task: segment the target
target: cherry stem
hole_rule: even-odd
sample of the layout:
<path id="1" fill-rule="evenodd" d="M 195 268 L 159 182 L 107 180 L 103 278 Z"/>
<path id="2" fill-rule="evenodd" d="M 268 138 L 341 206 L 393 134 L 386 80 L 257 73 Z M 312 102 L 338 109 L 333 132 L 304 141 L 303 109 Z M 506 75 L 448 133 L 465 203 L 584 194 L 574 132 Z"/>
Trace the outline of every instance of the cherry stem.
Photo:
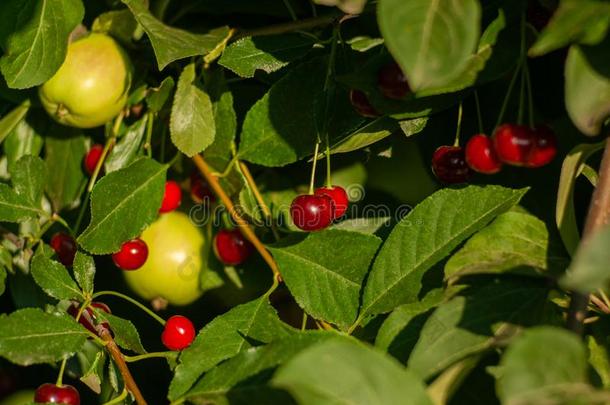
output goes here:
<path id="1" fill-rule="evenodd" d="M 477 119 L 478 123 L 479 133 L 484 134 L 484 128 L 481 111 L 480 107 L 480 103 L 479 99 L 478 92 L 476 89 L 474 92 L 475 103 L 477 115 Z"/>
<path id="2" fill-rule="evenodd" d="M 267 220 L 276 241 L 280 239 L 278 232 L 275 226 L 271 212 L 269 208 L 263 198 L 258 187 L 247 166 L 244 162 L 239 161 L 239 166 L 246 180 L 246 184 L 254 195 L 256 200 Z"/>
<path id="3" fill-rule="evenodd" d="M 528 98 L 528 104 L 529 124 L 532 129 L 535 125 L 534 120 L 534 105 L 533 98 L 531 81 L 530 77 L 529 68 L 525 63 L 524 68 Z"/>
<path id="4" fill-rule="evenodd" d="M 462 121 L 463 111 L 463 105 L 461 101 L 460 101 L 458 109 L 457 124 L 456 134 L 455 137 L 454 142 L 454 146 L 459 146 L 460 142 L 460 137 Z"/>
<path id="5" fill-rule="evenodd" d="M 521 72 L 520 90 L 519 97 L 519 103 L 517 121 L 518 124 L 521 125 L 523 124 L 523 118 L 525 107 L 525 81 L 526 83 L 525 74 L 525 70 L 522 65 Z M 522 64 L 525 65 L 525 63 Z"/>
<path id="6" fill-rule="evenodd" d="M 174 359 L 178 356 L 179 352 L 168 351 L 163 352 L 153 352 L 135 356 L 130 356 L 124 355 L 123 357 L 126 362 L 130 363 L 152 358 L 157 358 Z"/>
<path id="7" fill-rule="evenodd" d="M 129 302 L 138 307 L 149 315 L 157 321 L 163 326 L 165 326 L 166 321 L 144 305 L 136 300 L 128 296 L 121 293 L 109 290 L 101 291 L 96 293 L 92 295 L 92 300 L 101 296 L 105 295 L 109 295 L 118 297 L 123 299 Z"/>
<path id="8" fill-rule="evenodd" d="M 319 148 L 320 143 L 318 141 L 315 146 L 314 154 L 313 159 L 311 175 L 309 189 L 309 194 L 312 195 L 314 194 L 314 190 L 315 176 L 317 162 L 318 158 Z"/>
<path id="9" fill-rule="evenodd" d="M 128 394 L 128 390 L 125 388 L 124 388 L 120 395 L 107 402 L 101 405 L 109 405 L 122 404 L 124 399 L 126 398 Z"/>
<path id="10" fill-rule="evenodd" d="M 308 315 L 304 310 L 303 313 L 301 327 L 300 331 L 305 331 L 308 319 Z"/>
<path id="11" fill-rule="evenodd" d="M 327 186 L 328 188 L 332 188 L 331 173 L 330 148 L 327 141 L 326 150 L 326 162 L 327 168 L 326 166 L 327 172 L 326 180 Z"/>
<path id="12" fill-rule="evenodd" d="M 269 252 L 251 228 L 247 221 L 245 221 L 235 207 L 232 201 L 222 187 L 206 162 L 201 155 L 197 154 L 192 157 L 193 162 L 216 194 L 225 206 L 246 239 L 250 241 L 271 269 L 276 279 L 279 275 L 279 267 Z"/>
<path id="13" fill-rule="evenodd" d="M 152 156 L 152 144 L 151 146 L 152 134 L 153 130 L 154 118 L 153 113 L 149 111 L 146 115 L 147 122 L 146 123 L 146 141 L 144 147 L 146 150 L 147 155 L 150 159 Z"/>
<path id="14" fill-rule="evenodd" d="M 520 71 L 522 63 L 520 60 L 512 77 L 500 110 L 500 112 L 494 130 L 501 124 L 506 110 L 508 105 L 509 100 L 516 82 L 517 77 Z"/>
<path id="15" fill-rule="evenodd" d="M 64 357 L 64 358 L 62 361 L 59 372 L 56 382 L 56 386 L 61 387 L 63 384 L 63 376 L 67 362 L 68 358 L 66 357 Z"/>
<path id="16" fill-rule="evenodd" d="M 290 0 L 283 0 L 284 4 L 286 7 L 293 21 L 297 21 L 297 16 L 291 4 L 290 5 Z"/>

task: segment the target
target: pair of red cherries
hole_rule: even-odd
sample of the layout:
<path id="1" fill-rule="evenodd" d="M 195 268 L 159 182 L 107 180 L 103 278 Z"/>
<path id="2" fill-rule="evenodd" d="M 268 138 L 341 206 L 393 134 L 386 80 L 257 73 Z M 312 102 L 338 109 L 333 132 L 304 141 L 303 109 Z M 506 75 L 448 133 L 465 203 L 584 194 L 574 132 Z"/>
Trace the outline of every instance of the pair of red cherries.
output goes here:
<path id="1" fill-rule="evenodd" d="M 546 165 L 552 161 L 557 152 L 557 143 L 556 136 L 550 128 L 543 125 L 532 128 L 523 125 L 509 124 L 504 124 L 498 127 L 491 138 L 479 133 L 470 138 L 465 148 L 457 146 L 442 146 L 436 149 L 432 158 L 432 169 L 437 178 L 442 182 L 448 184 L 464 183 L 471 177 L 471 170 L 485 174 L 493 174 L 499 172 L 504 164 L 530 168 L 538 168 Z"/>
<path id="2" fill-rule="evenodd" d="M 315 231 L 323 229 L 327 227 L 335 220 L 343 216 L 348 207 L 349 201 L 346 191 L 341 187 L 336 185 L 331 187 L 325 187 L 317 188 L 313 194 L 299 195 L 293 201 L 290 208 L 290 212 L 293 223 L 300 229 L 306 231 Z"/>

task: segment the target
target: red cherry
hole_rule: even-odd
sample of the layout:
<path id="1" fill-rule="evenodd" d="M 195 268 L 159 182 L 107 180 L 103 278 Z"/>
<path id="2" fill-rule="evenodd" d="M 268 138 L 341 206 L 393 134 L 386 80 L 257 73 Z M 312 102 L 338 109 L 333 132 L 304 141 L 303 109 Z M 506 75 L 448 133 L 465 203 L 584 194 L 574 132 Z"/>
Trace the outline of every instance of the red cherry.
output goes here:
<path id="1" fill-rule="evenodd" d="M 36 403 L 51 403 L 73 405 L 80 405 L 80 396 L 77 389 L 70 385 L 65 385 L 59 386 L 49 383 L 45 383 L 37 388 L 35 392 L 34 401 Z"/>
<path id="2" fill-rule="evenodd" d="M 368 118 L 374 118 L 380 116 L 380 115 L 370 103 L 366 94 L 359 90 L 351 89 L 349 95 L 350 101 L 356 112 L 362 116 Z"/>
<path id="3" fill-rule="evenodd" d="M 190 176 L 190 192 L 191 198 L 195 203 L 199 204 L 207 202 L 214 202 L 216 198 L 206 181 L 202 178 L 201 174 L 197 171 L 193 171 Z"/>
<path id="4" fill-rule="evenodd" d="M 238 265 L 244 262 L 252 254 L 252 247 L 250 243 L 242 234 L 238 229 L 230 230 L 223 229 L 217 233 L 214 239 L 214 251 L 218 259 L 223 263 L 227 265 Z"/>
<path id="5" fill-rule="evenodd" d="M 333 219 L 339 218 L 343 216 L 347 209 L 349 204 L 349 199 L 345 189 L 339 186 L 335 185 L 330 188 L 326 187 L 321 187 L 315 190 L 314 194 L 319 196 L 324 195 L 328 196 L 332 200 L 334 213 Z"/>
<path id="6" fill-rule="evenodd" d="M 84 158 L 83 163 L 85 169 L 88 174 L 92 175 L 100 159 L 104 149 L 103 145 L 99 144 L 94 144 L 87 153 Z"/>
<path id="7" fill-rule="evenodd" d="M 406 78 L 401 68 L 395 61 L 382 67 L 378 73 L 378 87 L 380 91 L 386 98 L 399 100 L 403 98 L 412 91 L 411 90 Z"/>
<path id="8" fill-rule="evenodd" d="M 432 158 L 432 168 L 435 175 L 442 183 L 449 184 L 454 184 L 466 182 L 469 179 L 471 172 L 465 160 L 465 154 L 463 148 L 456 146 L 440 146 L 435 151 Z"/>
<path id="9" fill-rule="evenodd" d="M 196 334 L 195 329 L 192 323 L 187 317 L 176 315 L 169 318 L 166 323 L 161 336 L 162 342 L 167 349 L 177 351 L 182 350 L 190 346 L 194 339 Z"/>
<path id="10" fill-rule="evenodd" d="M 552 129 L 545 125 L 539 125 L 532 130 L 534 134 L 534 143 L 527 160 L 527 167 L 535 168 L 543 166 L 551 162 L 557 153 L 557 139 Z"/>
<path id="11" fill-rule="evenodd" d="M 75 239 L 71 236 L 63 232 L 58 232 L 52 236 L 50 241 L 50 245 L 55 252 L 60 262 L 65 266 L 72 266 L 77 249 L 77 245 Z"/>
<path id="12" fill-rule="evenodd" d="M 306 231 L 315 231 L 325 228 L 330 225 L 334 217 L 333 200 L 326 195 L 300 195 L 295 198 L 292 203 L 290 209 L 291 217 L 295 225 L 299 228 Z"/>
<path id="13" fill-rule="evenodd" d="M 148 255 L 148 248 L 146 244 L 143 240 L 136 238 L 123 243 L 120 250 L 112 255 L 112 258 L 116 266 L 123 270 L 134 270 L 138 269 L 146 262 Z"/>
<path id="14" fill-rule="evenodd" d="M 181 203 L 181 195 L 182 193 L 179 185 L 174 181 L 166 181 L 165 186 L 165 190 L 161 206 L 159 210 L 160 213 L 164 213 L 172 211 L 179 207 Z"/>
<path id="15" fill-rule="evenodd" d="M 98 334 L 96 327 L 97 323 L 95 313 L 89 306 L 81 315 L 78 322 L 94 334 Z M 80 308 L 80 303 L 76 302 L 72 302 L 72 304 L 68 307 L 67 312 L 76 319 Z M 105 304 L 101 302 L 92 302 L 91 306 L 107 313 L 111 314 L 110 308 Z M 100 326 L 108 330 L 110 330 L 108 322 L 103 322 Z"/>
<path id="16" fill-rule="evenodd" d="M 499 172 L 502 166 L 502 162 L 498 158 L 494 149 L 492 140 L 484 134 L 477 134 L 469 139 L 465 149 L 465 158 L 467 163 L 470 168 L 480 173 L 491 174 Z"/>
<path id="17" fill-rule="evenodd" d="M 522 166 L 526 165 L 534 143 L 534 133 L 527 126 L 512 124 L 503 124 L 497 128 L 492 138 L 495 150 L 498 157 L 502 162 L 517 166 Z"/>

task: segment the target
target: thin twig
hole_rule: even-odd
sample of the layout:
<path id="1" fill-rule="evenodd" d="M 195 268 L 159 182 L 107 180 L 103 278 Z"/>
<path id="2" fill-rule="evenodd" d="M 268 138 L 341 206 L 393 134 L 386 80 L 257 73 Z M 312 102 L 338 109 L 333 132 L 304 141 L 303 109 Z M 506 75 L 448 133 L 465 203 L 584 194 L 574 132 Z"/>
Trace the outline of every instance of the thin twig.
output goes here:
<path id="1" fill-rule="evenodd" d="M 326 15 L 285 23 L 284 23 L 242 31 L 233 37 L 234 39 L 238 39 L 246 37 L 255 36 L 275 35 L 284 33 L 310 29 L 320 26 L 332 24 L 336 20 L 341 18 L 341 15 Z"/>
<path id="2" fill-rule="evenodd" d="M 236 209 L 233 203 L 221 186 L 202 156 L 198 155 L 194 155 L 192 159 L 194 163 L 209 184 L 225 206 L 242 233 L 252 244 L 271 269 L 276 279 L 280 275 L 278 265 L 260 240 L 253 231 L 248 223 L 244 220 Z"/>
<path id="3" fill-rule="evenodd" d="M 135 381 L 132 376 L 120 350 L 107 330 L 103 330 L 100 335 L 102 339 L 106 342 L 106 350 L 110 353 L 122 376 L 126 387 L 135 399 L 137 405 L 147 405 L 146 401 L 142 395 Z"/>
<path id="4" fill-rule="evenodd" d="M 240 161 L 239 166 L 246 180 L 247 184 L 254 195 L 256 200 L 268 222 L 274 236 L 276 240 L 279 240 L 279 236 L 276 229 L 274 224 L 272 215 L 270 210 L 263 198 L 257 185 L 249 170 L 249 169 L 245 163 Z"/>

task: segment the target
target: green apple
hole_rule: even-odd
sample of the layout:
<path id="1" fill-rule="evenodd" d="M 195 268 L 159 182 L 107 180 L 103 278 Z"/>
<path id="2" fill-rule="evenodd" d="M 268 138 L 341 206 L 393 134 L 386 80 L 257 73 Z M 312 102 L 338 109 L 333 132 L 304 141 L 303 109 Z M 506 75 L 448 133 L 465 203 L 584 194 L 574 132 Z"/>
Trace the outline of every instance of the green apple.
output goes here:
<path id="1" fill-rule="evenodd" d="M 186 214 L 174 211 L 163 214 L 139 236 L 148 246 L 148 258 L 142 267 L 134 271 L 122 271 L 127 282 L 134 292 L 144 299 L 149 300 L 157 298 L 163 298 L 173 305 L 188 305 L 201 296 L 203 292 L 200 287 L 200 274 L 206 261 L 204 257 L 204 246 L 205 240 L 203 235 Z"/>
<path id="2" fill-rule="evenodd" d="M 24 405 L 33 403 L 35 391 L 31 390 L 21 390 L 23 391 L 18 391 L 0 401 L 0 405 Z"/>
<path id="3" fill-rule="evenodd" d="M 132 78 L 132 65 L 127 54 L 115 40 L 105 34 L 93 33 L 72 43 L 68 47 L 66 58 L 57 72 L 39 88 L 39 94 L 42 104 L 48 113 L 57 121 L 62 124 L 82 128 L 89 128 L 102 125 L 116 116 L 125 107 Z"/>

